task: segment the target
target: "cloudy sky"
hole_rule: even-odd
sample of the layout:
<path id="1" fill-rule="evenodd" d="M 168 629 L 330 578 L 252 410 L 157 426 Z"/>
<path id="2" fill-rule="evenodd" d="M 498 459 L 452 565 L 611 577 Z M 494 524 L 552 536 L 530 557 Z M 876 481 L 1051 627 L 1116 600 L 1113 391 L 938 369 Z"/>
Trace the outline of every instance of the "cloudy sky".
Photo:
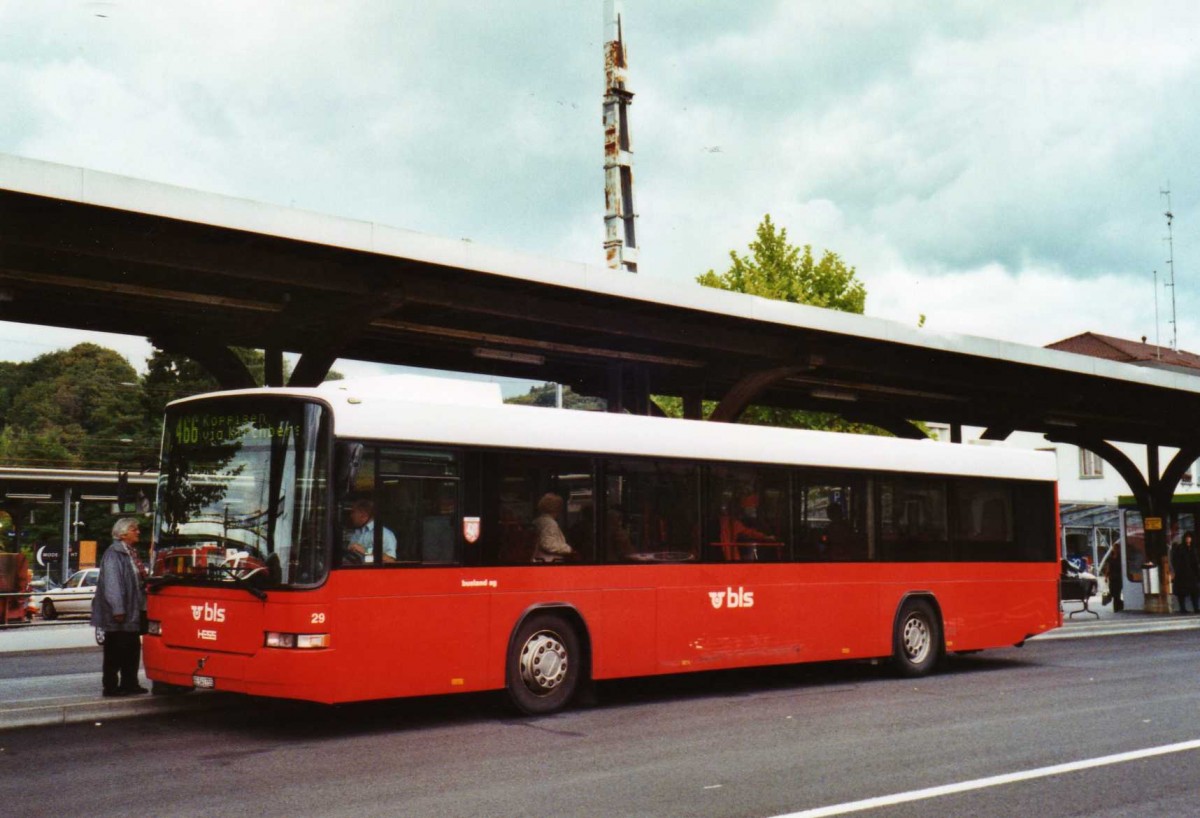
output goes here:
<path id="1" fill-rule="evenodd" d="M 729 249 L 743 250 L 768 212 L 794 243 L 838 251 L 866 283 L 868 314 L 926 327 L 1040 345 L 1090 329 L 1130 338 L 1171 339 L 1164 187 L 1172 191 L 1179 346 L 1200 352 L 1200 4 L 1192 2 L 878 2 L 625 0 L 641 274 L 689 285 L 708 268 L 726 269 Z M 603 263 L 602 0 L 425 0 L 83 2 L 0 0 L 0 151 L 577 261 Z M 24 360 L 78 341 L 75 333 L 0 323 L 0 359 Z M 140 367 L 149 347 L 139 340 L 100 336 Z M 1160 318 L 1155 322 L 1156 269 Z"/>

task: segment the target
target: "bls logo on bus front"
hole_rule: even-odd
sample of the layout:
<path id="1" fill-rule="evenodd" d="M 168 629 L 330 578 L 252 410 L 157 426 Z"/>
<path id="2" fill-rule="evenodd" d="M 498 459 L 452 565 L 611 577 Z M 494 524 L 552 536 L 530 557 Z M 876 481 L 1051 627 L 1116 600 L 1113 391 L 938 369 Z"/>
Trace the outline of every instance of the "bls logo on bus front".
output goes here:
<path id="1" fill-rule="evenodd" d="M 719 609 L 723 607 L 734 608 L 749 608 L 754 606 L 754 591 L 746 591 L 742 586 L 735 590 L 729 587 L 724 591 L 712 591 L 708 592 L 713 609 Z"/>
<path id="2" fill-rule="evenodd" d="M 215 603 L 206 603 L 203 605 L 194 605 L 190 606 L 194 620 L 199 621 L 222 623 L 225 621 L 226 612 L 224 608 Z"/>

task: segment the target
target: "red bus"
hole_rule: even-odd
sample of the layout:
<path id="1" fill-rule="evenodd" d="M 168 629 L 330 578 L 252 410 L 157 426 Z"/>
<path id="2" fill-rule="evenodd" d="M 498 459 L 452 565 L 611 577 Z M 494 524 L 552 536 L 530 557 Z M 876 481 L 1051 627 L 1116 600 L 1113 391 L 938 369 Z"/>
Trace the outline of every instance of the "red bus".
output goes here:
<path id="1" fill-rule="evenodd" d="M 1059 625 L 1055 460 L 1047 453 L 853 435 L 504 405 L 497 385 L 400 375 L 305 389 L 244 390 L 180 400 L 167 408 L 153 547 L 144 668 L 154 683 L 332 703 L 505 688 L 519 710 L 547 713 L 566 705 L 583 681 L 773 664 L 888 657 L 903 674 L 927 674 L 945 653 L 1011 646 Z"/>

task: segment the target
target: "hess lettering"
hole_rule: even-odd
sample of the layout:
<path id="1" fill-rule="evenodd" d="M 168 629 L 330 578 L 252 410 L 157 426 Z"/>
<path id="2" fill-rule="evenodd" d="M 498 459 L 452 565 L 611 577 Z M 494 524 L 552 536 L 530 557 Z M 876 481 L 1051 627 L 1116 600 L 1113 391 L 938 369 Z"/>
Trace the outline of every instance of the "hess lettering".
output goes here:
<path id="1" fill-rule="evenodd" d="M 206 603 L 202 605 L 192 605 L 191 610 L 194 620 L 208 622 L 221 623 L 225 622 L 226 610 L 217 603 Z"/>
<path id="2" fill-rule="evenodd" d="M 735 590 L 729 587 L 724 591 L 708 591 L 711 603 L 714 609 L 729 608 L 751 608 L 754 604 L 754 592 L 745 590 L 742 586 Z"/>

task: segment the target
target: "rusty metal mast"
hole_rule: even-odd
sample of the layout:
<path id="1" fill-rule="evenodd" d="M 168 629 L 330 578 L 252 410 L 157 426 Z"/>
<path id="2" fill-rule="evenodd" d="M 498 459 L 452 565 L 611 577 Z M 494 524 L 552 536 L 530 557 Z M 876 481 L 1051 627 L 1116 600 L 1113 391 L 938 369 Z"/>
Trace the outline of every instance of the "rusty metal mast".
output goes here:
<path id="1" fill-rule="evenodd" d="M 605 135 L 605 251 L 608 268 L 637 272 L 637 249 L 633 192 L 632 157 L 628 111 L 634 94 L 626 88 L 627 61 L 622 36 L 622 26 L 619 0 L 605 0 L 605 64 L 606 86 L 603 105 L 603 120 Z"/>

